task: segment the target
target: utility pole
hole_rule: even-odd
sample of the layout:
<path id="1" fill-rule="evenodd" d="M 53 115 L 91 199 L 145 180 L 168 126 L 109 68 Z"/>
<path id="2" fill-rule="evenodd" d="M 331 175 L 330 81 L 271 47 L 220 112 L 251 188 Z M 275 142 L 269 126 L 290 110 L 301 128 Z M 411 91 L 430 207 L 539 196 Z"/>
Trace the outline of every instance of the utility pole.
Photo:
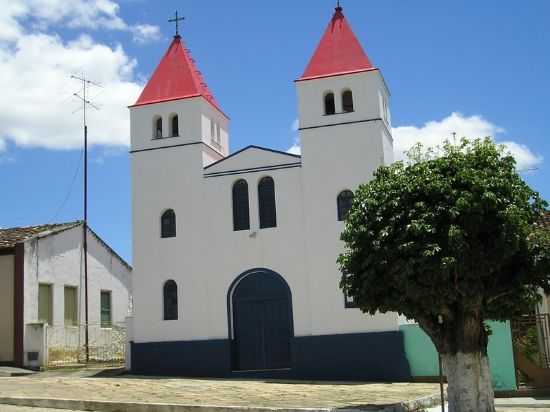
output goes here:
<path id="1" fill-rule="evenodd" d="M 78 92 L 73 95 L 82 101 L 83 117 L 84 147 L 84 166 L 83 199 L 83 255 L 84 277 L 85 309 L 85 347 L 86 363 L 89 363 L 89 313 L 88 290 L 88 250 L 87 239 L 88 217 L 88 152 L 87 154 L 88 144 L 87 113 L 87 106 L 100 110 L 87 97 L 87 90 L 89 86 L 103 87 L 98 84 L 89 80 L 84 74 L 81 76 L 72 75 L 71 78 L 82 82 L 82 97 Z"/>

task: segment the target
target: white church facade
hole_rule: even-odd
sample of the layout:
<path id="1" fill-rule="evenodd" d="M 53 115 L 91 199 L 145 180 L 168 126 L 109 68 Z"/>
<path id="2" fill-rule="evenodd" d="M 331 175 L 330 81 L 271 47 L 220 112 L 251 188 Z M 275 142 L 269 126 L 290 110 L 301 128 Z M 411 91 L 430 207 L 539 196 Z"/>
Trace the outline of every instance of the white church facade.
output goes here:
<path id="1" fill-rule="evenodd" d="M 381 73 L 370 62 L 338 6 L 304 74 L 297 81 L 301 156 L 255 146 L 229 154 L 229 120 L 207 87 L 180 36 L 176 36 L 137 102 L 131 108 L 131 156 L 133 187 L 133 277 L 134 315 L 131 327 L 131 367 L 134 373 L 165 374 L 188 376 L 283 376 L 292 378 L 406 380 L 410 375 L 397 313 L 365 315 L 348 302 L 339 287 L 341 275 L 336 260 L 344 245 L 339 239 L 355 189 L 372 178 L 374 170 L 393 161 L 393 147 L 388 104 L 391 96 Z"/>

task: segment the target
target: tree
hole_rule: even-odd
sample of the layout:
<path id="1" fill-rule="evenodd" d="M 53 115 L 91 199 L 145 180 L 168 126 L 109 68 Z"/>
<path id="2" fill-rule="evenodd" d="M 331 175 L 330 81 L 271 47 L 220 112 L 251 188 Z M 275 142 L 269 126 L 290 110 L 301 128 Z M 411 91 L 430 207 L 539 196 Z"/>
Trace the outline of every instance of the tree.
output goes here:
<path id="1" fill-rule="evenodd" d="M 341 287 L 363 312 L 370 313 L 394 311 L 416 320 L 431 339 L 441 355 L 448 382 L 449 412 L 494 411 L 494 398 L 487 357 L 488 332 L 483 320 L 507 320 L 529 312 L 539 298 L 538 290 L 550 288 L 550 235 L 536 224 L 548 204 L 518 176 L 514 158 L 488 139 L 471 141 L 464 139 L 457 146 L 447 142 L 437 153 L 416 148 L 409 153 L 412 161 L 408 164 L 401 162 L 379 168 L 371 181 L 358 189 L 341 238 L 346 244 L 345 252 L 338 259 L 342 274 Z"/>

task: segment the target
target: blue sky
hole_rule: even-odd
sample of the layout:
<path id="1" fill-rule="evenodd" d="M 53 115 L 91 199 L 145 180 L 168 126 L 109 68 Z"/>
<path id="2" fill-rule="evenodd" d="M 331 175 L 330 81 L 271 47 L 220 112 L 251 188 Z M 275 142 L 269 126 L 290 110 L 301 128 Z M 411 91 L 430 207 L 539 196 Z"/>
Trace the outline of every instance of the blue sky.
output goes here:
<path id="1" fill-rule="evenodd" d="M 218 101 L 231 119 L 231 150 L 236 150 L 252 143 L 288 151 L 295 143 L 296 96 L 293 81 L 302 73 L 331 16 L 334 0 L 261 2 L 249 0 L 226 2 L 210 0 L 165 1 L 125 0 L 51 0 L 47 10 L 37 0 L 0 0 L 3 12 L 0 18 L 0 165 L 1 190 L 0 228 L 81 218 L 82 169 L 76 170 L 81 157 L 78 101 L 71 95 L 80 89 L 68 76 L 83 72 L 105 86 L 92 91 L 92 98 L 102 111 L 90 113 L 90 225 L 123 256 L 131 261 L 130 187 L 128 145 L 129 118 L 126 106 L 132 104 L 171 40 L 174 26 L 166 22 L 177 8 L 186 18 L 181 33 Z M 391 108 L 397 152 L 419 139 L 433 145 L 455 132 L 473 137 L 493 135 L 498 142 L 506 142 L 520 163 L 526 181 L 550 200 L 550 158 L 549 129 L 550 55 L 550 1 L 532 0 L 528 6 L 507 0 L 463 1 L 459 2 L 387 0 L 383 2 L 343 0 L 344 12 L 373 62 L 380 68 L 392 92 Z"/>

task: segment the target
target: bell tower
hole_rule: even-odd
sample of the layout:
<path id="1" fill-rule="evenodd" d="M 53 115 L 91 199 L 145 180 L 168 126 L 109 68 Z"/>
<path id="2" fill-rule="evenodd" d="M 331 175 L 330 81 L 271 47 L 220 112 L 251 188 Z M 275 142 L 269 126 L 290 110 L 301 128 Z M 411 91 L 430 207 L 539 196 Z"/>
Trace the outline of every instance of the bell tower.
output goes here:
<path id="1" fill-rule="evenodd" d="M 130 106 L 131 124 L 131 152 L 138 152 L 143 150 L 202 143 L 202 165 L 207 165 L 228 155 L 229 151 L 229 138 L 228 134 L 229 120 L 212 94 L 178 32 L 174 37 L 167 51 L 160 62 L 134 105 Z"/>
<path id="2" fill-rule="evenodd" d="M 147 327 L 166 328 L 163 333 L 169 333 L 167 325 L 156 321 L 157 317 L 151 314 L 151 302 L 158 302 L 151 298 L 150 288 L 162 289 L 162 283 L 170 276 L 181 276 L 183 264 L 181 251 L 194 255 L 198 254 L 199 243 L 190 241 L 183 233 L 201 233 L 204 222 L 196 218 L 204 208 L 203 195 L 203 167 L 227 156 L 229 151 L 229 121 L 205 81 L 178 31 L 135 104 L 130 107 L 131 135 L 133 262 L 134 311 L 142 329 L 135 331 L 142 336 L 147 333 Z M 162 231 L 165 216 L 169 216 L 171 227 L 168 235 Z M 154 322 L 142 321 L 155 318 Z"/>
<path id="3" fill-rule="evenodd" d="M 379 69 L 374 66 L 366 54 L 343 13 L 343 8 L 338 6 L 315 52 L 302 76 L 296 82 L 298 95 L 299 123 L 303 160 L 306 167 L 310 164 L 327 169 L 331 169 L 330 164 L 341 157 L 352 175 L 357 175 L 357 169 L 363 169 L 366 173 L 358 173 L 363 182 L 375 168 L 382 164 L 387 164 L 393 162 L 391 126 L 389 107 L 390 93 Z M 343 176 L 344 181 L 349 176 Z"/>
<path id="4" fill-rule="evenodd" d="M 299 127 L 302 155 L 302 171 L 304 192 L 305 226 L 307 239 L 314 240 L 307 243 L 306 252 L 312 288 L 322 290 L 311 294 L 312 305 L 317 308 L 312 316 L 312 329 L 314 334 L 325 330 L 323 324 L 334 315 L 345 316 L 346 320 L 337 330 L 341 333 L 361 330 L 365 321 L 359 311 L 345 310 L 344 297 L 338 286 L 341 275 L 336 262 L 338 251 L 343 249 L 343 244 L 339 239 L 344 227 L 343 217 L 339 211 L 339 199 L 373 178 L 374 171 L 381 165 L 393 162 L 393 146 L 388 106 L 390 94 L 379 69 L 374 66 L 362 47 L 343 13 L 343 9 L 338 5 L 304 73 L 296 82 L 298 98 Z"/>
<path id="5" fill-rule="evenodd" d="M 296 82 L 298 97 L 299 127 L 305 183 L 310 199 L 332 206 L 338 193 L 343 190 L 355 190 L 359 185 L 371 179 L 373 173 L 379 166 L 393 162 L 393 141 L 391 131 L 389 108 L 390 93 L 379 69 L 374 66 L 365 52 L 344 15 L 342 7 L 338 5 L 304 73 Z"/>

